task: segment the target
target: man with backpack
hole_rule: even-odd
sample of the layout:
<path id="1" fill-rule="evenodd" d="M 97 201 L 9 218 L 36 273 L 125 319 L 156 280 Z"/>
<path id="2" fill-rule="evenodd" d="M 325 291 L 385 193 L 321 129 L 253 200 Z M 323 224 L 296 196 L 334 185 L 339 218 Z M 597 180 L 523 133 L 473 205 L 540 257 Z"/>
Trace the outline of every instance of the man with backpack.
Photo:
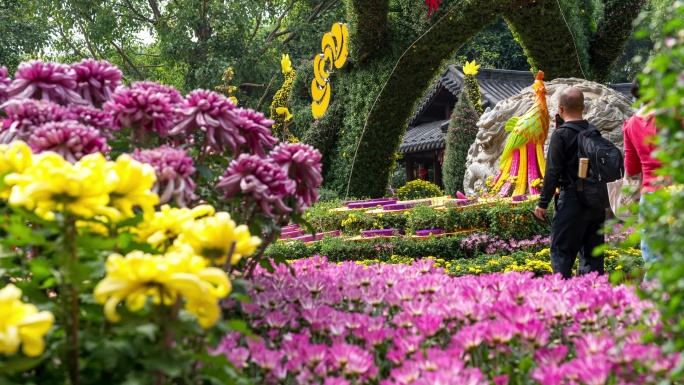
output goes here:
<path id="1" fill-rule="evenodd" d="M 593 257 L 593 250 L 604 243 L 604 236 L 599 232 L 603 229 L 605 218 L 605 210 L 609 205 L 606 183 L 616 180 L 621 177 L 622 155 L 616 147 L 606 139 L 602 137 L 596 127 L 583 118 L 584 104 L 584 96 L 581 90 L 575 87 L 569 87 L 561 92 L 556 120 L 556 128 L 551 137 L 547 153 L 547 161 L 542 190 L 534 215 L 542 220 L 547 220 L 547 208 L 552 199 L 555 199 L 555 208 L 551 230 L 551 263 L 554 273 L 559 273 L 565 278 L 570 278 L 579 251 L 579 275 L 595 272 L 603 275 L 605 270 L 603 253 Z M 578 177 L 579 158 L 588 158 L 588 171 L 584 178 Z M 560 191 L 559 195 L 555 195 L 557 187 Z"/>

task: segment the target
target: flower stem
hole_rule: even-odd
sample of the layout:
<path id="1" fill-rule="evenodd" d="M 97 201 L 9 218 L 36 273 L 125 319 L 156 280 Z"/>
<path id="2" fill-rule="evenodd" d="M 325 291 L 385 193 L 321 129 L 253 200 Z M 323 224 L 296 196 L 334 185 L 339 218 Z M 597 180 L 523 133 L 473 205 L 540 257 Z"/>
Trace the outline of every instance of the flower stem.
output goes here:
<path id="1" fill-rule="evenodd" d="M 228 253 L 227 252 L 227 257 L 225 262 L 223 266 L 223 270 L 229 273 L 232 269 L 232 257 L 235 251 L 236 245 L 236 241 L 232 241 L 231 246 Z"/>
<path id="2" fill-rule="evenodd" d="M 251 278 L 256 267 L 260 262 L 264 255 L 266 249 L 275 239 L 277 232 L 276 230 L 272 230 L 266 238 L 261 246 L 258 254 L 252 258 L 246 269 L 247 271 L 244 279 L 249 279 Z"/>
<path id="3" fill-rule="evenodd" d="M 65 256 L 64 261 L 63 280 L 66 297 L 64 303 L 67 322 L 66 332 L 67 336 L 66 360 L 71 384 L 76 385 L 80 384 L 79 371 L 79 296 L 77 287 L 74 281 L 76 276 L 77 254 L 76 239 L 77 231 L 74 217 L 66 216 L 64 226 L 64 248 Z"/>

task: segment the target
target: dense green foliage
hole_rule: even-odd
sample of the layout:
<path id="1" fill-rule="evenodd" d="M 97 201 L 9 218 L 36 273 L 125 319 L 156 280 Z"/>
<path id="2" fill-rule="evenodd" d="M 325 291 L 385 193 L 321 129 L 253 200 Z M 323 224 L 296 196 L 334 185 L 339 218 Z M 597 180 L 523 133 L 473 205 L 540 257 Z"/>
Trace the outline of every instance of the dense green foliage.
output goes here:
<path id="1" fill-rule="evenodd" d="M 478 131 L 477 124 L 479 117 L 471 103 L 467 92 L 462 92 L 460 98 L 455 107 L 446 136 L 446 147 L 444 157 L 444 162 L 442 168 L 442 175 L 445 191 L 449 195 L 455 196 L 456 191 L 462 191 L 463 187 L 463 181 L 466 168 L 465 165 L 469 149 L 476 137 Z"/>
<path id="2" fill-rule="evenodd" d="M 47 29 L 42 25 L 41 20 L 37 15 L 37 8 L 40 4 L 40 1 L 28 0 L 1 0 L 0 5 L 0 55 L 0 66 L 5 65 L 9 70 L 11 75 L 18 65 L 23 59 L 32 54 L 36 54 L 40 49 L 48 44 L 49 34 Z"/>
<path id="3" fill-rule="evenodd" d="M 189 0 L 164 1 L 154 0 L 83 0 L 66 2 L 51 0 L 43 2 L 41 12 L 57 38 L 53 48 L 58 60 L 69 62 L 86 57 L 109 60 L 121 68 L 129 81 L 147 79 L 168 83 L 183 91 L 199 88 L 212 89 L 221 82 L 221 75 L 229 66 L 235 73 L 233 85 L 239 87 L 235 95 L 242 105 L 267 111 L 269 99 L 282 84 L 279 61 L 282 53 L 289 54 L 295 68 L 304 59 L 310 59 L 320 51 L 320 36 L 329 30 L 333 23 L 344 19 L 343 0 L 312 0 L 300 1 L 280 0 L 258 1 L 235 0 L 223 1 Z"/>
<path id="4" fill-rule="evenodd" d="M 389 1 L 391 11 L 387 15 L 386 31 L 382 31 L 385 19 L 376 13 L 386 7 L 387 0 L 363 1 L 363 8 L 355 2 L 349 2 L 353 64 L 334 77 L 336 86 L 333 99 L 340 99 L 347 110 L 340 124 L 340 139 L 327 176 L 327 187 L 340 191 L 343 195 L 364 196 L 383 196 L 395 161 L 394 154 L 416 102 L 456 51 L 479 31 L 498 20 L 499 15 L 503 16 L 512 28 L 516 39 L 523 47 L 533 69 L 543 69 L 549 79 L 574 76 L 595 79 L 601 72 L 593 70 L 590 55 L 593 47 L 612 47 L 621 43 L 621 51 L 632 25 L 610 24 L 601 12 L 594 12 L 594 0 L 543 0 L 521 4 L 511 0 L 483 1 L 445 0 L 430 22 L 423 18 L 427 9 L 420 3 L 397 0 Z M 611 25 L 619 36 L 627 34 L 621 42 L 611 38 L 612 43 L 604 42 L 596 33 L 600 25 Z M 624 4 L 637 9 L 642 1 L 630 0 Z M 606 11 L 605 17 L 631 18 Z M 370 29 L 373 33 L 357 34 Z M 373 167 L 373 173 L 366 172 L 369 167 Z M 387 36 L 383 41 L 379 36 Z"/>
<path id="5" fill-rule="evenodd" d="M 642 101 L 652 103 L 657 120 L 659 143 L 658 157 L 663 163 L 662 175 L 668 175 L 672 182 L 679 187 L 672 189 L 662 189 L 653 194 L 646 195 L 648 204 L 645 212 L 644 235 L 651 243 L 653 248 L 662 258 L 662 262 L 650 268 L 659 282 L 652 297 L 661 303 L 662 315 L 675 321 L 664 325 L 673 335 L 671 348 L 675 351 L 683 351 L 684 343 L 684 292 L 680 289 L 684 283 L 684 197 L 684 191 L 681 187 L 684 182 L 684 123 L 681 119 L 684 115 L 684 82 L 681 77 L 684 72 L 684 3 L 677 2 L 668 14 L 668 19 L 665 24 L 664 39 L 656 44 L 657 55 L 649 62 L 642 77 Z M 642 33 L 656 33 L 648 30 Z"/>

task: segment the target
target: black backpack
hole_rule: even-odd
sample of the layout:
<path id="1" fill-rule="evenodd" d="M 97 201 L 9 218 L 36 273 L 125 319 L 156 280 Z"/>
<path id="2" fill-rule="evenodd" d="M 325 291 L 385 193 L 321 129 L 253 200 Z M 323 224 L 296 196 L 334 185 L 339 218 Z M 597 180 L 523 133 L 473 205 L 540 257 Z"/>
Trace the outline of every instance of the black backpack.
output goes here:
<path id="1" fill-rule="evenodd" d="M 573 123 L 564 123 L 562 127 L 570 128 L 577 133 L 578 158 L 589 158 L 587 178 L 578 178 L 575 187 L 579 200 L 585 205 L 591 208 L 602 209 L 610 207 L 607 183 L 621 179 L 624 174 L 624 164 L 622 152 L 611 142 L 602 136 L 597 128 L 590 123 L 587 130 Z"/>

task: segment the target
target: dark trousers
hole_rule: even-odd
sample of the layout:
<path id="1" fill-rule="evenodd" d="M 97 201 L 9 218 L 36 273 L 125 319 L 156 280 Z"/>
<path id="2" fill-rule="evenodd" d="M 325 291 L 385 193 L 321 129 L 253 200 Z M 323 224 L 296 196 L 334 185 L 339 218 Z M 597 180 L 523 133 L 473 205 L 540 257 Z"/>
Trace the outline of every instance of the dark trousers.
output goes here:
<path id="1" fill-rule="evenodd" d="M 605 209 L 590 209 L 578 200 L 575 189 L 567 188 L 561 191 L 556 201 L 551 230 L 551 241 L 550 245 L 551 263 L 554 273 L 560 273 L 565 278 L 570 278 L 572 274 L 572 269 L 579 251 L 579 275 L 595 272 L 601 274 L 605 273 L 603 252 L 597 256 L 592 255 L 593 250 L 604 243 L 604 235 L 598 233 L 603 229 L 605 218 Z"/>

